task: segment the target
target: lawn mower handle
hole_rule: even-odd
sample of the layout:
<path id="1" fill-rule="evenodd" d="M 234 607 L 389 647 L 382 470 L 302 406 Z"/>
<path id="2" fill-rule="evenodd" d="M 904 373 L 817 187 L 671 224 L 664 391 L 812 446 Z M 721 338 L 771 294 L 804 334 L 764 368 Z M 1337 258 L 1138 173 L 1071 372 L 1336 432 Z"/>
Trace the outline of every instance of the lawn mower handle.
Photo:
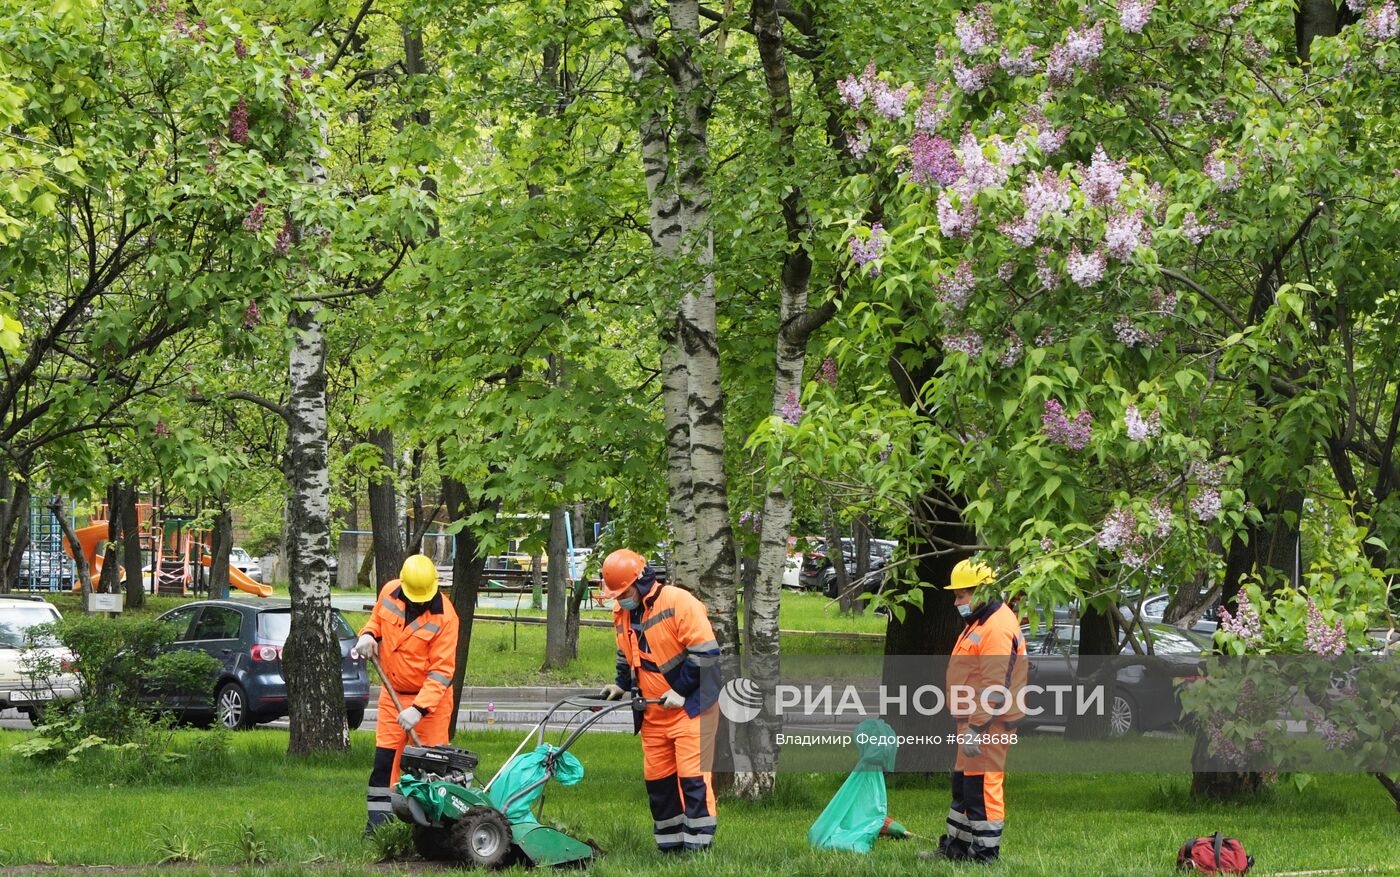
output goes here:
<path id="1" fill-rule="evenodd" d="M 370 658 L 380 677 L 382 686 L 389 694 L 397 712 L 402 713 L 403 709 L 396 692 L 388 682 L 377 655 L 371 655 Z M 415 731 L 410 729 L 408 735 L 411 742 L 416 746 L 422 747 L 422 744 Z"/>

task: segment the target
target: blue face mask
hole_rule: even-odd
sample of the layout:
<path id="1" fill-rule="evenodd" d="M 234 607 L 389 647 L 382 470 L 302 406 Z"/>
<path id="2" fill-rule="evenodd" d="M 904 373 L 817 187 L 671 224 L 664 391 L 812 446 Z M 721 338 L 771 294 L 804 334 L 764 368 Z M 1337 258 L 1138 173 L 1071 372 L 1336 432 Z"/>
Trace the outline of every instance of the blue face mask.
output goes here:
<path id="1" fill-rule="evenodd" d="M 631 611 L 637 608 L 639 604 L 638 600 L 634 598 L 630 599 L 621 599 L 617 600 L 618 605 L 625 610 Z"/>
<path id="2" fill-rule="evenodd" d="M 973 608 L 970 603 L 956 606 L 957 611 L 962 618 L 966 619 L 972 614 Z"/>

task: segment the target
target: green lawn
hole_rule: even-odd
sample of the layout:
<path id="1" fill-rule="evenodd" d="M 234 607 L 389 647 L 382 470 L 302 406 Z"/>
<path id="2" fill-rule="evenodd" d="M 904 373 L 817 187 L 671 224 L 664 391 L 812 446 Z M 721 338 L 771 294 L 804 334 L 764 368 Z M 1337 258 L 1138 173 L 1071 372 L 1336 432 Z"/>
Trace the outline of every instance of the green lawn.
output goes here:
<path id="1" fill-rule="evenodd" d="M 308 873 L 307 863 L 350 874 L 374 858 L 374 850 L 359 837 L 372 742 L 369 733 L 354 733 L 351 754 L 305 761 L 285 757 L 286 732 L 262 730 L 236 735 L 232 753 L 215 780 L 150 787 L 111 786 L 61 769 L 33 766 L 9 751 L 27 732 L 0 731 L 0 775 L 8 779 L 0 804 L 0 866 L 105 864 L 130 866 L 156 863 L 179 850 L 209 865 L 241 863 L 250 848 L 261 848 L 280 874 Z M 1185 838 L 1219 829 L 1242 838 L 1258 862 L 1258 873 L 1345 868 L 1350 873 L 1400 874 L 1400 833 L 1394 808 L 1375 781 L 1366 776 L 1322 776 L 1301 792 L 1284 783 L 1252 805 L 1200 805 L 1185 796 L 1186 777 L 1148 774 L 1104 775 L 1019 774 L 1007 780 L 1009 813 L 1004 862 L 993 873 L 1116 877 L 1172 874 L 1174 850 Z M 914 858 L 924 841 L 881 841 L 869 857 L 810 851 L 804 832 L 843 779 L 839 774 L 783 775 L 776 800 L 760 805 L 722 802 L 716 849 L 708 856 L 686 860 L 661 859 L 652 849 L 637 740 L 625 735 L 597 734 L 583 738 L 574 750 L 589 771 L 581 786 L 550 790 L 545 819 L 559 821 L 609 851 L 591 870 L 598 875 L 651 874 L 706 877 L 826 874 L 871 875 L 975 873 L 965 868 L 927 865 Z M 946 784 L 940 779 L 902 777 L 891 780 L 891 814 L 919 834 L 937 836 L 946 808 Z M 519 740 L 506 732 L 464 732 L 454 741 L 480 753 L 484 776 L 492 772 Z M 180 744 L 193 750 L 203 732 L 180 733 Z"/>

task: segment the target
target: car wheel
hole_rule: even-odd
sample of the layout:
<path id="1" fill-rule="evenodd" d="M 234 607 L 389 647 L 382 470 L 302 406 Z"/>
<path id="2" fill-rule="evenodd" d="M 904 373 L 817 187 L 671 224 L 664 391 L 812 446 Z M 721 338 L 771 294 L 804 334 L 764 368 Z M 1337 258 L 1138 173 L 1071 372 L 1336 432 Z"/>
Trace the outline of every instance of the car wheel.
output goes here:
<path id="1" fill-rule="evenodd" d="M 1123 736 L 1137 729 L 1138 719 L 1135 705 L 1128 695 L 1115 692 L 1109 716 L 1109 728 L 1111 736 L 1118 737 Z"/>
<path id="2" fill-rule="evenodd" d="M 35 705 L 27 707 L 22 710 L 27 716 L 34 727 L 38 727 L 43 724 L 46 716 L 46 711 L 44 706 Z"/>
<path id="3" fill-rule="evenodd" d="M 347 707 L 346 713 L 348 729 L 353 731 L 359 728 L 363 722 L 365 715 L 365 707 Z"/>
<path id="4" fill-rule="evenodd" d="M 429 827 L 414 824 L 412 828 L 412 840 L 416 851 L 424 860 L 441 862 L 452 861 L 455 857 L 451 829 L 447 828 Z"/>
<path id="5" fill-rule="evenodd" d="M 834 570 L 828 570 L 823 576 L 821 589 L 829 599 L 835 599 L 839 597 L 839 592 L 837 580 Z"/>
<path id="6" fill-rule="evenodd" d="M 503 814 L 496 810 L 485 807 L 471 808 L 452 828 L 451 841 L 454 854 L 459 861 L 477 868 L 493 868 L 502 865 L 510 855 L 512 840 L 511 830 Z"/>
<path id="7" fill-rule="evenodd" d="M 218 689 L 215 701 L 215 712 L 219 722 L 225 727 L 231 730 L 244 730 L 252 728 L 254 723 L 246 692 L 243 687 L 236 682 L 228 682 Z"/>

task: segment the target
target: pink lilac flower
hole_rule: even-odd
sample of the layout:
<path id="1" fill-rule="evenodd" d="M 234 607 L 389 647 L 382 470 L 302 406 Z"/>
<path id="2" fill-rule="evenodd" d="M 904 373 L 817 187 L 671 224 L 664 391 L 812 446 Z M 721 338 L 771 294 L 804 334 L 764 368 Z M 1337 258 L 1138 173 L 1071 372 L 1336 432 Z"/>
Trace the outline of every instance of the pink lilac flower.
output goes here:
<path id="1" fill-rule="evenodd" d="M 948 88 L 944 85 L 937 85 L 931 80 L 925 87 L 922 99 L 914 117 L 915 128 L 932 134 L 949 116 L 948 102 Z"/>
<path id="2" fill-rule="evenodd" d="M 1142 32 L 1146 25 L 1154 8 L 1156 0 L 1119 0 L 1118 8 L 1120 25 L 1125 32 L 1137 34 Z"/>
<path id="3" fill-rule="evenodd" d="M 195 39 L 202 44 L 207 42 L 207 24 L 205 19 L 201 18 L 196 25 Z"/>
<path id="4" fill-rule="evenodd" d="M 1161 540 L 1170 536 L 1174 518 L 1169 504 L 1155 499 L 1149 506 L 1148 513 L 1149 520 L 1153 527 L 1154 535 Z"/>
<path id="5" fill-rule="evenodd" d="M 852 258 L 858 266 L 865 266 L 880 259 L 884 255 L 887 245 L 887 238 L 883 227 L 880 223 L 876 223 L 871 226 L 868 237 L 863 239 L 858 235 L 852 235 L 849 240 L 849 246 Z M 880 266 L 876 264 L 870 270 L 870 274 L 874 276 L 878 275 Z"/>
<path id="6" fill-rule="evenodd" d="M 237 143 L 246 143 L 248 139 L 249 123 L 248 103 L 246 98 L 241 96 L 236 106 L 231 109 L 229 119 L 229 139 Z"/>
<path id="7" fill-rule="evenodd" d="M 278 255 L 286 256 L 290 250 L 292 240 L 294 225 L 291 215 L 287 215 L 284 220 L 283 227 L 280 229 L 274 244 L 274 252 Z"/>
<path id="8" fill-rule="evenodd" d="M 1116 507 L 1104 519 L 1098 531 L 1097 543 L 1103 550 L 1114 551 L 1133 542 L 1137 536 L 1138 521 L 1132 510 L 1124 507 Z"/>
<path id="9" fill-rule="evenodd" d="M 893 448 L 892 444 L 886 443 L 878 455 L 880 462 L 887 462 L 892 452 Z"/>
<path id="10" fill-rule="evenodd" d="M 819 379 L 833 388 L 837 387 L 838 377 L 838 371 L 836 363 L 832 356 L 828 356 L 821 362 L 819 373 Z"/>
<path id="11" fill-rule="evenodd" d="M 255 301 L 250 300 L 243 316 L 242 324 L 243 330 L 251 330 L 260 324 L 262 317 L 260 309 Z"/>
<path id="12" fill-rule="evenodd" d="M 796 391 L 789 391 L 786 395 L 785 402 L 780 408 L 780 414 L 783 420 L 790 425 L 797 425 L 799 422 L 804 412 L 797 395 Z"/>
<path id="13" fill-rule="evenodd" d="M 1009 75 L 1016 77 L 1027 77 L 1033 75 L 1036 71 L 1038 66 L 1035 61 L 1033 48 L 1028 46 L 1021 49 L 1018 54 L 1012 55 L 1008 47 L 1003 47 L 997 64 Z"/>
<path id="14" fill-rule="evenodd" d="M 1064 44 L 1071 61 L 1077 67 L 1084 68 L 1094 63 L 1104 49 L 1104 22 L 1100 20 L 1090 27 L 1085 27 L 1077 30 L 1072 28 L 1067 31 Z"/>
<path id="15" fill-rule="evenodd" d="M 1220 724 L 1216 722 L 1211 722 L 1206 725 L 1209 739 L 1209 751 L 1227 767 L 1238 768 L 1245 766 L 1248 760 L 1243 751 L 1228 737 L 1224 734 Z"/>
<path id="16" fill-rule="evenodd" d="M 234 50 L 237 58 L 241 60 L 246 58 L 247 54 L 247 50 L 246 46 L 241 38 L 236 36 L 234 40 Z"/>
<path id="17" fill-rule="evenodd" d="M 1034 346 L 1038 348 L 1044 348 L 1053 345 L 1058 339 L 1054 327 L 1048 326 L 1041 329 L 1034 340 Z"/>
<path id="18" fill-rule="evenodd" d="M 1306 630 L 1305 644 L 1308 649 L 1319 656 L 1340 656 L 1346 649 L 1346 634 L 1344 624 L 1339 620 L 1332 625 L 1327 624 L 1320 610 L 1309 596 L 1308 601 L 1308 614 L 1305 626 Z"/>
<path id="19" fill-rule="evenodd" d="M 1105 272 L 1107 264 L 1106 256 L 1102 249 L 1096 249 L 1087 254 L 1083 254 L 1079 251 L 1078 246 L 1073 245 L 1066 261 L 1066 269 L 1071 279 L 1076 285 L 1086 289 L 1096 285 L 1102 278 Z"/>
<path id="20" fill-rule="evenodd" d="M 1066 416 L 1063 406 L 1057 399 L 1050 399 L 1045 403 L 1042 418 L 1043 431 L 1051 442 L 1063 445 L 1072 450 L 1079 450 L 1086 446 L 1092 435 L 1092 416 L 1088 411 L 1080 410 L 1072 420 Z"/>
<path id="21" fill-rule="evenodd" d="M 1346 0 L 1347 7 L 1354 13 L 1359 14 L 1366 10 L 1367 0 Z"/>
<path id="22" fill-rule="evenodd" d="M 221 149 L 220 142 L 216 139 L 210 139 L 207 144 L 208 156 L 208 160 L 205 166 L 206 172 L 213 173 L 216 168 L 217 161 L 219 157 Z"/>
<path id="23" fill-rule="evenodd" d="M 962 260 L 951 275 L 943 275 L 935 285 L 938 290 L 938 300 L 954 310 L 962 311 L 976 285 L 976 280 L 973 274 L 972 265 L 968 260 Z"/>
<path id="24" fill-rule="evenodd" d="M 1019 131 L 1010 143 L 1005 142 L 1000 135 L 995 135 L 991 142 L 995 144 L 997 155 L 997 161 L 1003 170 L 1007 171 L 1019 165 L 1024 159 L 1028 150 L 1028 139 Z"/>
<path id="25" fill-rule="evenodd" d="M 977 5 L 970 14 L 964 13 L 957 16 L 954 30 L 959 40 L 962 51 L 968 55 L 975 55 L 996 43 L 998 35 L 992 16 L 990 4 L 983 3 Z"/>
<path id="26" fill-rule="evenodd" d="M 1115 335 L 1119 342 L 1129 347 L 1148 347 L 1155 346 L 1157 340 L 1153 335 L 1134 324 L 1130 318 L 1125 315 L 1121 315 L 1115 319 L 1114 325 Z"/>
<path id="27" fill-rule="evenodd" d="M 1050 85 L 1064 85 L 1071 81 L 1074 68 L 1073 60 L 1067 47 L 1062 43 L 1057 43 L 1051 48 L 1046 61 L 1046 74 Z"/>
<path id="28" fill-rule="evenodd" d="M 859 124 L 855 133 L 846 133 L 847 148 L 851 156 L 858 161 L 864 158 L 868 152 L 871 145 L 871 139 L 866 125 Z"/>
<path id="29" fill-rule="evenodd" d="M 964 197 L 960 208 L 955 208 L 950 194 L 946 191 L 939 195 L 937 206 L 937 213 L 941 235 L 947 238 L 955 239 L 971 237 L 980 216 L 977 205 L 972 198 Z"/>
<path id="30" fill-rule="evenodd" d="M 310 64 L 305 64 L 300 68 L 299 73 L 301 80 L 307 80 L 313 76 L 314 70 Z"/>
<path id="31" fill-rule="evenodd" d="M 1130 440 L 1137 442 L 1141 442 L 1160 433 L 1160 412 L 1154 410 L 1148 417 L 1144 419 L 1135 405 L 1128 405 L 1125 414 L 1125 425 L 1127 434 Z"/>
<path id="32" fill-rule="evenodd" d="M 1070 130 L 1067 126 L 1056 129 L 1049 128 L 1038 130 L 1036 138 L 1036 146 L 1046 155 L 1053 155 L 1063 148 Z"/>
<path id="33" fill-rule="evenodd" d="M 907 84 L 897 89 L 892 89 L 882 80 L 876 80 L 872 94 L 873 105 L 877 113 L 889 120 L 897 120 L 903 117 L 905 113 L 905 104 L 912 88 Z"/>
<path id="34" fill-rule="evenodd" d="M 1015 262 L 1009 261 L 1005 261 L 998 266 L 997 273 L 998 279 L 1005 283 L 1009 283 L 1015 276 L 1019 267 Z"/>
<path id="35" fill-rule="evenodd" d="M 1006 331 L 1007 337 L 1007 347 L 997 361 L 1000 366 L 1007 368 L 1014 366 L 1021 358 L 1024 348 L 1024 343 L 1018 334 L 1009 327 Z"/>
<path id="36" fill-rule="evenodd" d="M 1178 297 L 1176 293 L 1157 288 L 1151 293 L 1150 300 L 1153 311 L 1163 315 L 1171 315 L 1175 313 L 1178 303 Z"/>
<path id="37" fill-rule="evenodd" d="M 910 165 L 909 179 L 915 183 L 926 184 L 934 183 L 944 186 L 950 185 L 958 180 L 963 171 L 952 144 L 944 138 L 930 134 L 924 131 L 916 131 L 909 145 Z"/>
<path id="38" fill-rule="evenodd" d="M 970 131 L 964 134 L 957 152 L 962 168 L 963 176 L 956 184 L 957 189 L 967 201 L 978 192 L 1003 185 L 1008 178 L 1009 168 L 999 159 L 987 159 L 984 148 Z"/>
<path id="39" fill-rule="evenodd" d="M 1221 510 L 1221 497 L 1218 490 L 1212 487 L 1204 489 L 1190 501 L 1191 510 L 1201 522 L 1209 522 L 1217 519 Z"/>
<path id="40" fill-rule="evenodd" d="M 1330 720 L 1324 719 L 1316 723 L 1316 729 L 1320 732 L 1326 749 L 1330 750 L 1344 749 L 1356 743 L 1359 738 L 1353 730 L 1340 731 L 1336 724 Z"/>
<path id="41" fill-rule="evenodd" d="M 189 36 L 190 32 L 186 20 L 186 15 L 184 9 L 177 9 L 172 22 L 172 29 L 178 36 Z"/>
<path id="42" fill-rule="evenodd" d="M 962 353 L 970 358 L 978 358 L 984 350 L 984 341 L 978 333 L 972 330 L 968 330 L 958 334 L 941 337 L 942 344 L 949 350 Z"/>
<path id="43" fill-rule="evenodd" d="M 258 201 L 247 213 L 243 221 L 243 226 L 246 231 L 255 232 L 260 231 L 265 221 L 266 205 L 263 201 Z"/>
<path id="44" fill-rule="evenodd" d="M 1124 173 L 1126 161 L 1113 161 L 1108 158 L 1101 144 L 1096 147 L 1090 166 L 1085 167 L 1081 166 L 1081 188 L 1088 203 L 1095 207 L 1106 207 L 1116 202 L 1125 178 Z"/>
<path id="45" fill-rule="evenodd" d="M 1217 186 L 1223 192 L 1229 192 L 1238 188 L 1240 184 L 1240 175 L 1237 161 L 1232 167 L 1219 153 L 1214 147 L 1203 163 L 1203 171 Z"/>
<path id="46" fill-rule="evenodd" d="M 1218 612 L 1221 628 L 1243 640 L 1248 644 L 1253 645 L 1260 643 L 1263 638 L 1261 620 L 1257 609 L 1251 605 L 1247 591 L 1240 589 L 1237 598 L 1237 611 L 1233 613 L 1223 606 Z"/>
<path id="47" fill-rule="evenodd" d="M 1036 257 L 1036 274 L 1044 289 L 1048 291 L 1054 291 L 1058 289 L 1061 281 L 1060 275 L 1049 263 L 1048 258 L 1049 252 L 1048 248 L 1041 248 Z"/>
<path id="48" fill-rule="evenodd" d="M 1109 255 L 1121 261 L 1126 261 L 1131 258 L 1134 252 L 1150 243 L 1150 232 L 1144 227 L 1142 211 L 1138 210 L 1130 213 L 1121 213 L 1111 216 L 1106 223 L 1105 242 Z"/>
<path id="49" fill-rule="evenodd" d="M 1066 213 L 1070 207 L 1070 181 L 1060 177 L 1053 169 L 1045 168 L 1037 175 L 1030 175 L 1022 192 L 1022 200 L 1025 206 L 1025 220 L 1038 231 L 1041 222 L 1047 216 Z"/>
<path id="50" fill-rule="evenodd" d="M 168 425 L 162 420 L 159 419 L 153 430 L 154 434 L 158 437 L 167 437 L 170 435 L 171 431 Z"/>
<path id="51" fill-rule="evenodd" d="M 837 87 L 843 101 L 853 109 L 859 109 L 867 97 L 876 78 L 876 69 L 873 62 L 868 65 L 860 76 L 852 75 L 838 82 Z"/>
<path id="52" fill-rule="evenodd" d="M 162 15 L 167 11 L 167 4 L 166 0 L 153 0 L 148 7 L 151 12 L 157 16 Z"/>
<path id="53" fill-rule="evenodd" d="M 954 81 L 958 88 L 967 94 L 974 94 L 985 88 L 988 84 L 992 74 L 996 69 L 995 65 L 988 63 L 980 64 L 970 67 L 966 66 L 959 58 L 954 58 L 952 70 Z"/>
<path id="54" fill-rule="evenodd" d="M 1388 0 L 1384 4 L 1369 11 L 1363 24 L 1363 29 L 1368 36 L 1377 41 L 1384 41 L 1394 39 L 1400 32 L 1400 13 L 1394 0 Z"/>
<path id="55" fill-rule="evenodd" d="M 1038 231 L 1038 227 L 1028 219 L 1024 217 L 1013 222 L 1004 223 L 999 226 L 999 230 L 1018 246 L 1028 247 L 1034 244 Z"/>
<path id="56" fill-rule="evenodd" d="M 745 510 L 739 517 L 738 525 L 741 529 L 745 529 L 757 534 L 760 529 L 760 518 L 758 514 L 752 511 Z"/>
<path id="57" fill-rule="evenodd" d="M 1188 211 L 1182 218 L 1181 227 L 1183 235 L 1194 245 L 1199 245 L 1209 234 L 1218 228 L 1212 224 L 1199 222 L 1196 211 Z"/>

